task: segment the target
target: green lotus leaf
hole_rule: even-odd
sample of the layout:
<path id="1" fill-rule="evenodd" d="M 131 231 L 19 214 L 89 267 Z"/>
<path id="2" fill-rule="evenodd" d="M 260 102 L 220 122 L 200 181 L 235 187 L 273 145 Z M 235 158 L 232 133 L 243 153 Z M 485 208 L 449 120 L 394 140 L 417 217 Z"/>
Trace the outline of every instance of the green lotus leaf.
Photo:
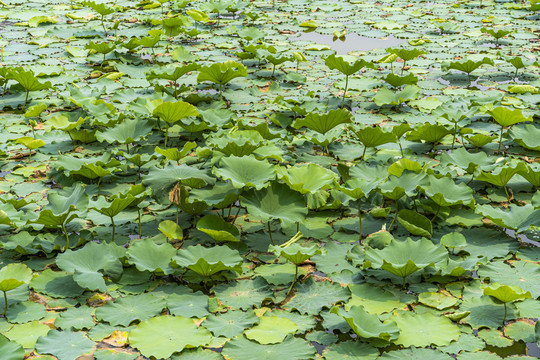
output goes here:
<path id="1" fill-rule="evenodd" d="M 441 67 L 443 71 L 446 71 L 452 69 L 464 72 L 470 74 L 475 70 L 485 64 L 494 65 L 494 61 L 487 57 L 485 57 L 479 61 L 468 60 L 466 61 L 464 60 L 452 62 L 443 62 Z"/>
<path id="2" fill-rule="evenodd" d="M 210 21 L 209 17 L 205 12 L 195 9 L 191 9 L 186 11 L 186 14 L 192 18 L 193 20 L 206 23 Z"/>
<path id="3" fill-rule="evenodd" d="M 387 181 L 379 185 L 378 186 L 379 190 L 383 196 L 393 200 L 397 200 L 406 195 L 410 197 L 415 195 L 417 187 L 422 185 L 427 184 L 427 176 L 424 172 L 416 173 L 407 172 L 399 177 L 392 175 L 388 177 Z"/>
<path id="4" fill-rule="evenodd" d="M 299 360 L 307 360 L 312 359 L 317 350 L 314 347 L 310 346 L 308 341 L 292 336 L 288 336 L 283 342 L 276 344 L 263 345 L 249 340 L 241 335 L 226 343 L 222 353 L 226 358 L 238 360 L 252 360 L 255 353 L 258 360 L 274 360 L 279 357 L 283 358 Z"/>
<path id="5" fill-rule="evenodd" d="M 194 142 L 186 142 L 181 150 L 174 148 L 162 149 L 156 146 L 154 150 L 157 153 L 163 156 L 168 160 L 178 162 L 193 150 L 198 145 Z"/>
<path id="6" fill-rule="evenodd" d="M 528 204 L 524 206 L 519 206 L 515 204 L 510 204 L 506 210 L 500 207 L 494 207 L 490 205 L 477 205 L 475 211 L 477 213 L 489 219 L 499 226 L 509 229 L 515 230 L 519 232 L 522 232 L 528 229 L 532 226 L 540 226 L 540 209 L 535 209 L 532 205 Z"/>
<path id="7" fill-rule="evenodd" d="M 103 196 L 98 197 L 98 199 L 90 203 L 89 208 L 93 209 L 102 214 L 109 217 L 113 217 L 117 215 L 122 211 L 131 205 L 135 198 L 130 194 L 121 194 L 117 196 L 114 195 L 109 198 L 109 201 Z"/>
<path id="8" fill-rule="evenodd" d="M 10 343 L 4 342 L 5 338 L 0 337 L 0 351 L 6 351 L 5 354 L 13 354 L 14 358 L 7 356 L 8 359 L 18 360 L 24 357 L 24 350 L 22 354 L 16 348 L 16 343 L 26 349 L 32 349 L 35 347 L 36 343 L 39 338 L 47 335 L 51 328 L 44 324 L 40 323 L 36 320 L 27 323 L 14 325 L 5 334 L 5 336 L 14 343 Z M 10 346 L 9 350 L 2 346 Z"/>
<path id="9" fill-rule="evenodd" d="M 219 209 L 222 209 L 228 206 L 234 201 L 238 198 L 239 190 L 230 182 L 225 183 L 219 183 L 213 186 L 212 188 L 194 189 L 190 192 L 190 196 L 194 199 L 199 201 L 203 201 L 209 205 Z"/>
<path id="10" fill-rule="evenodd" d="M 20 84 L 27 92 L 33 91 L 37 91 L 46 90 L 52 87 L 51 82 L 40 83 L 34 72 L 31 70 L 26 71 L 21 66 L 16 68 L 11 68 L 9 71 L 9 78 L 14 80 Z"/>
<path id="11" fill-rule="evenodd" d="M 54 17 L 48 16 L 34 16 L 28 20 L 28 26 L 31 27 L 37 27 L 41 24 L 54 24 L 58 23 L 59 20 Z"/>
<path id="12" fill-rule="evenodd" d="M 321 251 L 317 245 L 313 245 L 308 247 L 302 246 L 297 243 L 294 243 L 290 245 L 285 247 L 280 246 L 270 245 L 268 251 L 273 253 L 277 256 L 281 256 L 293 263 L 293 264 L 298 265 L 309 259 L 313 256 L 317 254 L 321 254 Z"/>
<path id="13" fill-rule="evenodd" d="M 297 164 L 285 170 L 278 172 L 278 177 L 281 179 L 292 189 L 303 194 L 314 193 L 320 190 L 325 190 L 329 189 L 336 179 L 335 173 L 318 165 L 310 163 L 306 165 L 299 165 Z"/>
<path id="14" fill-rule="evenodd" d="M 461 333 L 457 325 L 453 324 L 451 320 L 443 316 L 437 316 L 430 313 L 416 314 L 409 312 L 402 312 L 390 318 L 396 322 L 399 329 L 399 337 L 394 342 L 405 347 L 417 346 L 415 347 L 427 347 L 432 345 L 441 346 L 445 346 L 458 339 Z"/>
<path id="15" fill-rule="evenodd" d="M 200 68 L 200 72 L 197 78 L 197 82 L 200 83 L 205 81 L 209 81 L 222 86 L 226 84 L 232 80 L 239 77 L 247 77 L 247 69 L 244 65 L 234 61 L 227 61 L 223 63 L 215 63 L 209 66 L 204 66 Z"/>
<path id="16" fill-rule="evenodd" d="M 524 178 L 535 187 L 538 188 L 540 185 L 540 164 L 536 163 L 531 163 L 533 164 L 529 164 L 525 165 L 526 168 L 518 173 L 520 175 Z"/>
<path id="17" fill-rule="evenodd" d="M 382 78 L 382 79 L 390 85 L 394 87 L 400 87 L 404 85 L 416 85 L 418 81 L 418 77 L 417 77 L 413 74 L 409 74 L 405 76 L 399 76 L 391 73 Z"/>
<path id="18" fill-rule="evenodd" d="M 441 155 L 440 162 L 442 166 L 453 165 L 465 170 L 468 174 L 473 174 L 477 168 L 481 168 L 491 166 L 492 162 L 484 152 L 472 153 L 469 152 L 463 147 L 452 151 L 450 154 L 445 152 Z"/>
<path id="19" fill-rule="evenodd" d="M 77 297 L 83 293 L 85 289 L 79 286 L 73 279 L 72 274 L 62 271 L 53 271 L 49 269 L 46 269 L 39 274 L 39 276 L 33 278 L 28 285 L 38 293 L 45 294 L 53 298 Z"/>
<path id="20" fill-rule="evenodd" d="M 478 273 L 481 278 L 489 278 L 491 283 L 510 284 L 519 284 L 519 287 L 526 291 L 529 291 L 536 300 L 540 295 L 540 289 L 536 285 L 540 279 L 540 266 L 535 263 L 531 263 L 523 261 L 516 261 L 512 263 L 513 267 L 511 267 L 502 261 L 500 262 L 493 262 L 480 266 Z"/>
<path id="21" fill-rule="evenodd" d="M 158 316 L 147 320 L 143 321 L 134 329 L 129 334 L 128 338 L 130 345 L 139 350 L 141 354 L 147 357 L 154 357 L 159 359 L 168 358 L 176 352 L 180 352 L 185 348 L 194 348 L 207 345 L 212 339 L 211 333 L 203 327 L 199 327 L 190 319 L 179 316 Z"/>
<path id="22" fill-rule="evenodd" d="M 93 1 L 86 0 L 81 2 L 81 5 L 86 6 L 91 8 L 99 14 L 99 15 L 104 16 L 111 14 L 115 12 L 115 8 L 109 7 L 104 3 L 97 3 Z"/>
<path id="23" fill-rule="evenodd" d="M 436 144 L 440 142 L 445 136 L 452 132 L 442 125 L 438 125 L 427 123 L 425 123 L 407 134 L 407 140 L 414 141 L 424 141 L 430 143 Z"/>
<path id="24" fill-rule="evenodd" d="M 488 111 L 488 112 L 498 124 L 504 127 L 510 126 L 520 122 L 532 122 L 533 120 L 532 116 L 525 117 L 520 109 L 516 109 L 512 110 L 508 108 L 504 107 L 497 107 Z"/>
<path id="25" fill-rule="evenodd" d="M 162 311 L 166 306 L 164 299 L 156 297 L 148 293 L 143 293 L 143 294 L 120 297 L 112 301 L 107 302 L 106 304 L 96 309 L 96 317 L 98 320 L 107 322 L 112 325 L 128 326 L 134 321 L 144 321 L 161 314 Z"/>
<path id="26" fill-rule="evenodd" d="M 242 273 L 242 259 L 237 250 L 233 250 L 226 246 L 215 246 L 211 248 L 207 248 L 200 245 L 190 246 L 185 249 L 180 249 L 177 254 L 173 259 L 173 261 L 176 265 L 188 268 L 202 276 L 208 277 L 222 271 L 229 270 L 234 271 L 238 273 Z"/>
<path id="27" fill-rule="evenodd" d="M 158 230 L 165 235 L 168 239 L 181 240 L 183 239 L 183 231 L 181 227 L 173 221 L 169 220 L 166 220 L 159 223 Z"/>
<path id="28" fill-rule="evenodd" d="M 457 205 L 466 205 L 473 209 L 475 202 L 473 195 L 473 190 L 463 183 L 457 184 L 450 178 L 448 177 L 437 178 L 433 176 L 429 176 L 429 185 L 420 187 L 421 190 L 431 199 L 437 204 L 442 207 Z"/>
<path id="29" fill-rule="evenodd" d="M 254 340 L 263 345 L 280 343 L 290 334 L 294 334 L 299 328 L 297 324 L 287 318 L 272 316 L 262 316 L 259 323 L 250 329 L 245 331 L 244 334 L 249 340 Z"/>
<path id="30" fill-rule="evenodd" d="M 91 50 L 91 51 L 105 55 L 111 52 L 116 48 L 116 44 L 114 43 L 110 43 L 105 41 L 103 42 L 96 42 L 90 41 L 85 45 L 85 49 Z"/>
<path id="31" fill-rule="evenodd" d="M 457 250 L 457 252 L 462 249 L 466 248 L 467 244 L 465 236 L 458 232 L 453 232 L 445 234 L 441 238 L 440 243 L 446 247 L 449 248 Z"/>
<path id="32" fill-rule="evenodd" d="M 216 241 L 240 242 L 240 232 L 237 227 L 233 224 L 227 222 L 221 217 L 217 215 L 206 215 L 200 219 L 197 223 L 197 229 L 207 234 Z"/>
<path id="33" fill-rule="evenodd" d="M 156 107 L 153 111 L 153 116 L 159 118 L 164 121 L 168 124 L 172 124 L 191 116 L 196 116 L 199 114 L 196 107 L 188 103 L 181 101 L 174 102 L 166 101 Z"/>
<path id="34" fill-rule="evenodd" d="M 133 242 L 127 251 L 128 259 L 128 263 L 134 264 L 139 271 L 147 271 L 161 273 L 166 275 L 170 274 L 174 271 L 170 266 L 171 261 L 175 255 L 176 251 L 174 247 L 168 243 L 157 245 L 150 237 Z"/>
<path id="35" fill-rule="evenodd" d="M 532 298 L 531 293 L 522 289 L 518 286 L 512 286 L 501 284 L 493 283 L 489 287 L 485 288 L 483 294 L 491 296 L 504 303 L 513 302 L 517 300 L 522 300 L 528 298 Z"/>
<path id="36" fill-rule="evenodd" d="M 406 62 L 414 59 L 421 55 L 427 54 L 425 53 L 427 52 L 423 50 L 419 50 L 416 48 L 410 49 L 400 48 L 389 48 L 385 51 L 390 54 L 394 54 Z"/>
<path id="37" fill-rule="evenodd" d="M 259 322 L 259 318 L 255 314 L 253 310 L 250 309 L 246 312 L 239 310 L 230 310 L 225 313 L 219 313 L 208 315 L 203 324 L 205 328 L 209 329 L 215 336 L 223 336 L 228 338 L 232 338 L 243 333 L 245 329 L 250 328 L 255 324 Z"/>
<path id="38" fill-rule="evenodd" d="M 335 305 L 349 299 L 350 293 L 348 289 L 344 288 L 337 284 L 326 281 L 316 282 L 311 276 L 307 280 L 296 285 L 296 291 L 294 296 L 284 307 L 288 309 L 294 309 L 303 314 L 316 315 L 324 308 L 330 308 Z"/>
<path id="39" fill-rule="evenodd" d="M 386 132 L 379 126 L 373 127 L 369 126 L 358 130 L 353 130 L 355 134 L 357 139 L 364 145 L 364 151 L 362 157 L 363 157 L 365 153 L 367 148 L 372 147 L 376 147 L 387 143 L 391 143 L 396 142 L 396 138 L 393 132 Z"/>
<path id="40" fill-rule="evenodd" d="M 51 330 L 46 336 L 39 338 L 36 344 L 36 351 L 41 354 L 49 354 L 54 356 L 59 360 L 72 360 L 78 358 L 78 357 L 91 352 L 94 348 L 95 343 L 89 339 L 81 332 L 75 332 Z"/>
<path id="41" fill-rule="evenodd" d="M 401 91 L 395 92 L 392 91 L 386 87 L 383 87 L 379 89 L 373 99 L 377 106 L 390 105 L 396 106 L 400 105 L 405 102 L 416 99 L 419 93 L 419 88 L 414 85 L 406 85 Z"/>
<path id="42" fill-rule="evenodd" d="M 32 278 L 32 270 L 23 264 L 12 263 L 5 266 L 0 269 L 0 291 L 6 292 L 15 289 L 24 284 L 29 282 Z"/>
<path id="43" fill-rule="evenodd" d="M 17 144 L 21 144 L 24 146 L 28 149 L 32 150 L 37 149 L 45 145 L 45 142 L 41 139 L 35 139 L 31 137 L 27 136 L 22 136 L 24 137 L 17 138 L 15 142 Z"/>
<path id="44" fill-rule="evenodd" d="M 534 125 L 530 124 L 526 124 L 522 126 L 514 126 L 510 131 L 510 135 L 513 141 L 514 141 L 523 147 L 530 150 L 540 151 L 540 129 Z"/>
<path id="45" fill-rule="evenodd" d="M 171 18 L 166 18 L 161 21 L 163 32 L 167 37 L 171 38 L 176 36 L 185 31 L 184 27 L 191 25 L 191 21 L 186 17 L 182 15 L 183 16 L 179 16 Z"/>
<path id="46" fill-rule="evenodd" d="M 89 201 L 88 195 L 86 193 L 84 186 L 78 183 L 73 187 L 55 192 L 49 191 L 47 199 L 48 197 L 49 204 L 45 206 L 39 214 L 38 219 L 34 222 L 48 226 L 60 226 L 70 221 L 78 216 L 77 211 L 83 212 L 87 209 Z"/>
<path id="47" fill-rule="evenodd" d="M 525 165 L 521 162 L 517 162 L 506 166 L 498 166 L 491 172 L 482 171 L 475 179 L 479 181 L 484 181 L 494 185 L 505 187 L 506 185 L 514 175 L 520 172 L 527 170 Z"/>
<path id="48" fill-rule="evenodd" d="M 306 127 L 320 134 L 325 134 L 337 126 L 341 124 L 347 124 L 352 122 L 352 114 L 348 110 L 344 109 L 339 109 L 335 110 L 331 110 L 325 114 L 321 114 L 313 112 L 310 113 L 304 118 L 299 119 L 295 121 L 294 126 L 297 130 L 302 127 Z"/>
<path id="49" fill-rule="evenodd" d="M 88 329 L 92 328 L 95 324 L 92 317 L 94 310 L 93 308 L 82 306 L 78 308 L 70 308 L 61 314 L 55 321 L 55 327 L 65 330 L 77 330 Z"/>
<path id="50" fill-rule="evenodd" d="M 107 287 L 103 275 L 108 275 L 119 280 L 123 270 L 122 264 L 116 255 L 111 251 L 115 245 L 99 244 L 91 242 L 86 244 L 83 248 L 76 251 L 68 250 L 64 253 L 57 256 L 56 261 L 57 266 L 65 271 L 73 273 L 73 278 L 78 285 L 89 290 L 98 290 L 101 292 L 107 292 Z"/>
<path id="51" fill-rule="evenodd" d="M 501 29 L 496 31 L 493 29 L 482 27 L 481 30 L 482 33 L 485 33 L 490 35 L 496 39 L 497 40 L 498 40 L 512 33 L 512 31 L 510 30 L 505 30 Z"/>
<path id="52" fill-rule="evenodd" d="M 431 238 L 433 231 L 431 222 L 428 218 L 421 214 L 412 210 L 404 209 L 399 211 L 397 218 L 401 225 L 403 225 L 411 234 L 425 237 L 429 239 Z"/>
<path id="53" fill-rule="evenodd" d="M 206 171 L 197 168 L 182 164 L 183 165 L 168 165 L 163 168 L 152 167 L 147 175 L 143 179 L 143 184 L 152 189 L 154 194 L 159 194 L 163 197 L 168 197 L 168 191 L 180 182 L 189 183 L 190 186 L 201 187 L 207 184 L 212 184 L 216 181 L 208 175 Z"/>
<path id="54" fill-rule="evenodd" d="M 68 119 L 67 115 L 59 114 L 52 117 L 44 123 L 44 129 L 49 130 L 62 130 L 67 132 L 75 129 L 79 127 L 89 119 L 86 117 L 80 117 L 77 121 L 73 122 Z"/>
<path id="55" fill-rule="evenodd" d="M 398 338 L 399 330 L 395 322 L 391 320 L 383 322 L 375 315 L 370 314 L 364 310 L 363 306 L 352 306 L 347 312 L 342 308 L 333 307 L 330 312 L 336 314 L 345 319 L 351 328 L 359 337 L 367 339 L 381 339 L 385 341 L 392 341 Z"/>
<path id="56" fill-rule="evenodd" d="M 234 309 L 240 309 L 245 310 L 252 309 L 254 306 L 259 308 L 264 300 L 267 299 L 272 298 L 273 294 L 267 283 L 259 277 L 257 277 L 253 280 L 243 280 L 232 282 L 228 284 L 220 284 L 214 287 L 213 290 L 216 298 L 225 305 Z"/>
<path id="57" fill-rule="evenodd" d="M 126 119 L 121 123 L 102 132 L 97 131 L 96 136 L 97 140 L 101 142 L 105 141 L 111 144 L 117 142 L 121 144 L 130 144 L 144 139 L 152 132 L 152 125 L 148 121 L 137 119 Z"/>
<path id="58" fill-rule="evenodd" d="M 374 64 L 366 61 L 362 59 L 357 60 L 352 63 L 348 62 L 344 57 L 340 56 L 337 57 L 333 54 L 324 59 L 327 67 L 332 70 L 337 70 L 344 75 L 349 76 L 354 74 L 363 68 L 367 67 L 370 68 L 375 69 Z"/>
<path id="59" fill-rule="evenodd" d="M 304 198 L 301 194 L 290 189 L 287 185 L 274 182 L 272 182 L 270 186 L 259 191 L 252 189 L 244 193 L 241 197 L 241 202 L 248 209 L 249 216 L 264 222 L 268 222 L 275 219 L 279 219 L 282 223 L 287 224 L 299 222 L 304 220 L 308 212 Z"/>
<path id="60" fill-rule="evenodd" d="M 235 188 L 253 187 L 258 190 L 268 186 L 270 180 L 275 179 L 275 167 L 265 160 L 257 160 L 253 155 L 240 157 L 234 156 L 222 158 L 219 164 L 219 167 L 215 167 L 213 171 L 216 176 L 218 176 L 224 180 L 230 180 Z"/>
<path id="61" fill-rule="evenodd" d="M 505 317 L 505 307 L 491 297 L 487 296 L 482 296 L 478 297 L 474 297 L 464 300 L 459 309 L 463 312 L 469 312 L 469 315 L 460 321 L 468 324 L 475 329 L 478 329 L 483 327 L 496 328 L 500 327 Z M 513 304 L 509 303 L 508 306 L 506 319 L 516 319 L 518 314 Z"/>
<path id="62" fill-rule="evenodd" d="M 405 278 L 415 272 L 429 266 L 438 266 L 448 260 L 448 253 L 442 245 L 436 246 L 431 241 L 424 238 L 418 241 L 414 241 L 410 238 L 405 241 L 400 241 L 394 240 L 387 246 L 381 250 L 369 248 L 365 251 L 364 267 L 380 268 L 400 277 L 405 281 Z"/>

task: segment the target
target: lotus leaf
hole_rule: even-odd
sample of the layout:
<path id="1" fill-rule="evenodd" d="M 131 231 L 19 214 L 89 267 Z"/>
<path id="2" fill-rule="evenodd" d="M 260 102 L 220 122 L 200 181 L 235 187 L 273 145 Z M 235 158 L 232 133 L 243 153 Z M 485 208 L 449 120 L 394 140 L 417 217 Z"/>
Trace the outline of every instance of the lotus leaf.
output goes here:
<path id="1" fill-rule="evenodd" d="M 218 168 L 214 168 L 214 174 L 215 174 L 225 180 L 230 180 L 235 188 L 253 187 L 258 190 L 268 186 L 270 180 L 275 179 L 275 173 L 274 166 L 264 160 L 258 160 L 253 156 L 245 156 L 241 157 L 231 156 L 222 159 Z"/>
<path id="2" fill-rule="evenodd" d="M 343 124 L 351 123 L 352 115 L 348 110 L 342 109 L 338 109 L 336 110 L 332 110 L 325 114 L 319 114 L 314 112 L 310 113 L 303 119 L 299 119 L 294 123 L 294 127 L 298 129 L 302 127 L 306 127 L 318 133 L 323 135 L 327 133 L 338 125 Z"/>
<path id="3" fill-rule="evenodd" d="M 195 246 L 190 246 L 185 249 L 179 250 L 177 256 L 173 257 L 173 262 L 178 266 L 189 268 L 198 274 L 206 277 L 214 275 L 221 271 L 231 270 L 241 274 L 242 268 L 242 259 L 239 255 L 238 251 L 230 249 L 226 246 L 215 246 L 211 248 L 206 248 L 199 244 Z"/>
<path id="4" fill-rule="evenodd" d="M 399 329 L 399 336 L 395 343 L 408 347 L 412 346 L 423 347 L 434 345 L 441 346 L 445 346 L 458 339 L 460 335 L 460 331 L 457 325 L 453 324 L 448 318 L 436 316 L 430 313 L 416 314 L 408 312 L 400 313 L 391 318 L 396 322 Z"/>
<path id="5" fill-rule="evenodd" d="M 197 222 L 197 229 L 209 235 L 213 239 L 217 242 L 220 241 L 239 242 L 240 232 L 236 226 L 225 221 L 222 217 L 215 215 L 206 215 Z"/>
<path id="6" fill-rule="evenodd" d="M 259 324 L 244 332 L 245 336 L 250 340 L 254 340 L 263 345 L 281 343 L 288 334 L 294 334 L 298 329 L 298 325 L 289 319 L 275 316 L 263 316 L 260 320 Z"/>
<path id="7" fill-rule="evenodd" d="M 139 271 L 146 271 L 162 273 L 166 275 L 171 274 L 173 270 L 170 266 L 171 261 L 175 255 L 176 251 L 173 246 L 167 243 L 158 245 L 151 238 L 144 238 L 136 241 L 132 243 L 127 252 L 129 263 L 134 264 Z"/>
<path id="8" fill-rule="evenodd" d="M 347 311 L 341 308 L 332 308 L 331 312 L 336 314 L 345 319 L 353 331 L 360 337 L 367 339 L 381 339 L 385 341 L 389 341 L 397 339 L 399 334 L 399 330 L 395 322 L 391 320 L 383 322 L 375 315 L 370 314 L 364 310 L 363 306 L 353 306 Z"/>

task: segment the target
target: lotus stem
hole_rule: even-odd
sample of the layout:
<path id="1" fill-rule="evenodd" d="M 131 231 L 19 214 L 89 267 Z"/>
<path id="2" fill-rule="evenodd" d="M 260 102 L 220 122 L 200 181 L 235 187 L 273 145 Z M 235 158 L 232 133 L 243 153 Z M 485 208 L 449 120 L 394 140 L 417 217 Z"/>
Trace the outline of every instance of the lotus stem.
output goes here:
<path id="1" fill-rule="evenodd" d="M 167 147 L 167 143 L 168 137 L 169 126 L 167 126 L 165 130 L 165 137 L 164 146 Z"/>
<path id="2" fill-rule="evenodd" d="M 342 102 L 341 108 L 342 107 L 343 109 L 344 105 L 346 94 L 348 87 L 349 76 L 347 74 L 346 76 L 346 80 L 344 92 Z"/>
<path id="3" fill-rule="evenodd" d="M 298 266 L 299 265 L 295 264 L 295 276 L 292 283 L 291 284 L 287 292 L 286 297 L 288 297 L 294 286 L 297 280 L 298 274 Z"/>
<path id="4" fill-rule="evenodd" d="M 269 235 L 270 236 L 270 240 L 273 246 L 274 244 L 275 246 L 275 243 L 273 239 L 270 225 L 270 221 L 267 222 L 267 223 Z"/>
<path id="5" fill-rule="evenodd" d="M 102 14 L 101 19 L 101 23 L 105 33 L 105 36 L 107 36 L 107 31 L 104 24 L 104 17 Z"/>
<path id="6" fill-rule="evenodd" d="M 359 198 L 358 201 L 358 210 L 359 226 L 360 238 L 358 239 L 362 240 L 362 220 L 361 203 Z"/>
<path id="7" fill-rule="evenodd" d="M 178 226 L 179 222 L 179 206 L 176 206 L 176 223 Z"/>
<path id="8" fill-rule="evenodd" d="M 68 248 L 69 250 L 69 236 L 65 227 L 65 224 L 62 224 L 61 226 L 66 238 L 66 243 L 65 247 L 63 251 L 67 250 Z"/>
<path id="9" fill-rule="evenodd" d="M 129 144 L 128 143 L 124 144 L 126 145 L 126 151 L 128 155 L 130 153 Z"/>
<path id="10" fill-rule="evenodd" d="M 139 235 L 139 239 L 142 238 L 142 233 L 141 216 L 141 212 L 139 207 L 138 210 L 138 219 Z"/>
<path id="11" fill-rule="evenodd" d="M 366 144 L 365 146 L 364 144 L 364 148 L 361 158 L 361 160 L 364 160 L 365 155 L 367 148 Z"/>
<path id="12" fill-rule="evenodd" d="M 222 84 L 219 84 L 220 99 L 220 103 L 222 101 L 223 97 L 223 93 Z"/>
<path id="13" fill-rule="evenodd" d="M 403 75 L 403 72 L 406 65 L 406 61 L 404 61 L 401 71 L 401 75 Z"/>
<path id="14" fill-rule="evenodd" d="M 435 220 L 439 213 L 441 206 L 439 203 L 436 211 L 434 215 L 431 220 L 432 223 Z"/>
<path id="15" fill-rule="evenodd" d="M 3 291 L 4 299 L 5 303 L 4 310 L 2 315 L 5 317 L 7 310 L 8 304 L 6 291 Z"/>
<path id="16" fill-rule="evenodd" d="M 402 146 L 401 141 L 398 140 L 398 144 L 400 148 L 402 158 L 404 158 L 404 154 Z"/>
<path id="17" fill-rule="evenodd" d="M 388 231 L 390 231 L 397 217 L 398 212 L 399 208 L 398 205 L 398 200 L 396 200 L 396 204 L 395 215 L 388 229 Z"/>
<path id="18" fill-rule="evenodd" d="M 29 94 L 29 90 L 27 90 L 26 93 L 24 105 L 25 110 L 26 108 L 26 107 L 28 100 Z"/>
<path id="19" fill-rule="evenodd" d="M 234 224 L 239 214 L 241 207 L 240 205 L 239 205 L 236 213 L 233 219 L 232 224 Z"/>
<path id="20" fill-rule="evenodd" d="M 506 185 L 503 186 L 503 187 L 505 191 L 506 196 L 509 203 L 511 202 L 510 198 Z"/>
<path id="21" fill-rule="evenodd" d="M 459 123 L 455 122 L 454 134 L 453 135 L 452 148 L 450 149 L 454 150 L 454 146 L 457 134 L 457 128 L 458 124 Z"/>
<path id="22" fill-rule="evenodd" d="M 406 286 L 406 277 L 407 276 L 403 277 L 402 286 L 404 289 Z"/>
<path id="23" fill-rule="evenodd" d="M 504 304 L 504 316 L 502 325 L 504 328 L 505 320 L 506 322 L 507 312 L 507 307 L 506 303 L 502 303 Z"/>
<path id="24" fill-rule="evenodd" d="M 115 240 L 115 225 L 113 217 L 112 216 L 110 217 L 113 229 L 112 236 L 112 242 L 116 241 Z"/>
<path id="25" fill-rule="evenodd" d="M 499 143 L 498 152 L 501 152 L 502 143 L 502 139 L 503 135 L 504 127 L 501 126 L 501 129 Z"/>
<path id="26" fill-rule="evenodd" d="M 272 77 L 274 77 L 275 69 L 276 69 L 276 65 L 274 63 L 273 66 Z"/>

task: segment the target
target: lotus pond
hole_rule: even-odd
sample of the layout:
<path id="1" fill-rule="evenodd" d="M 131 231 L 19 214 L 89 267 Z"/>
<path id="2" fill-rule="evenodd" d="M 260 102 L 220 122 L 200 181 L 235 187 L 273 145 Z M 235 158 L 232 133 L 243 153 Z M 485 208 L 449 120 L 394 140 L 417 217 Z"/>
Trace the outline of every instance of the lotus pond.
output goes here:
<path id="1" fill-rule="evenodd" d="M 240 360 L 287 359 L 528 359 L 540 357 L 540 190 L 539 0 L 521 2 L 480 0 L 424 2 L 351 0 L 347 1 L 117 0 L 107 2 L 67 0 L 1 0 L 0 5 L 0 109 L 0 357 L 4 359 L 115 360 L 154 359 Z"/>

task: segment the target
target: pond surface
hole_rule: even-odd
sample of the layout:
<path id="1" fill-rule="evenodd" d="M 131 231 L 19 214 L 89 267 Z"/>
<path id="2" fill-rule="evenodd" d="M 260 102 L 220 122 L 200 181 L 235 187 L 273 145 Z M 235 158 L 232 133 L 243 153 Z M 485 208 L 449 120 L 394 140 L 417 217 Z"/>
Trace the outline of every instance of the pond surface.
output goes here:
<path id="1" fill-rule="evenodd" d="M 323 44 L 330 45 L 332 50 L 335 50 L 337 54 L 345 54 L 356 51 L 367 51 L 375 49 L 393 47 L 406 42 L 406 40 L 397 38 L 393 36 L 389 36 L 384 38 L 373 38 L 362 36 L 352 33 L 346 35 L 345 41 L 337 40 L 333 42 L 334 36 L 331 34 L 322 34 L 315 32 L 304 32 L 296 40 L 311 41 L 318 44 Z"/>

